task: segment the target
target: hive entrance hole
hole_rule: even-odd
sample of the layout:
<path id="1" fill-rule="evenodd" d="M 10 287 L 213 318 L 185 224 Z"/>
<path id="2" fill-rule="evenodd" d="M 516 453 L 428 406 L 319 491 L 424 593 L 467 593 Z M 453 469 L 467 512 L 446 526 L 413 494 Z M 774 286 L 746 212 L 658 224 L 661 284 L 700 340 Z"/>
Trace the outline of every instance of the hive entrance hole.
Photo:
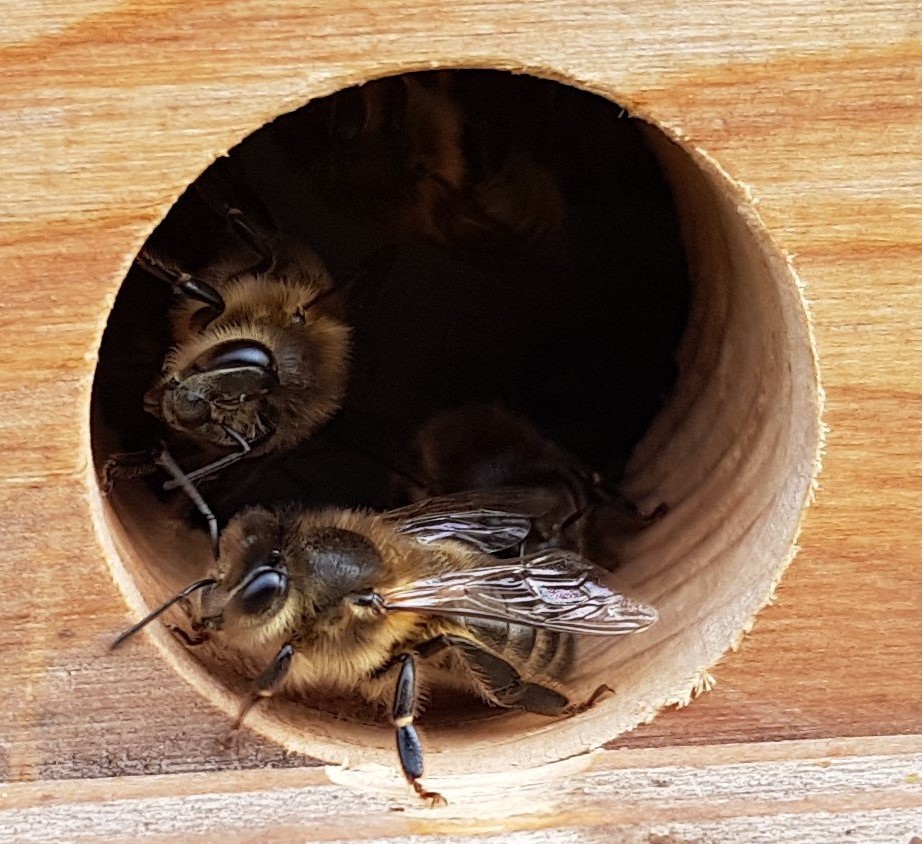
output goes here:
<path id="1" fill-rule="evenodd" d="M 665 503 L 668 515 L 618 548 L 617 583 L 661 609 L 661 624 L 635 641 L 590 640 L 581 647 L 578 694 L 609 681 L 617 697 L 600 705 L 609 739 L 691 686 L 698 670 L 714 661 L 764 600 L 789 551 L 814 466 L 816 391 L 806 322 L 788 269 L 720 175 L 613 102 L 554 82 L 493 71 L 439 71 L 383 80 L 317 100 L 253 133 L 217 165 L 242 204 L 318 252 L 335 280 L 378 267 L 349 305 L 354 345 L 347 400 L 342 409 L 312 440 L 285 454 L 243 462 L 201 489 L 222 522 L 250 503 L 386 507 L 399 502 L 394 479 L 417 429 L 439 411 L 471 403 L 498 403 L 522 415 L 647 512 Z M 163 434 L 159 421 L 143 411 L 143 400 L 168 348 L 168 287 L 133 268 L 118 294 L 101 348 L 93 404 L 93 450 L 98 467 L 113 452 L 146 448 Z M 132 583 L 149 606 L 202 574 L 209 562 L 200 517 L 156 477 L 119 481 L 106 502 L 106 516 Z M 315 754 L 331 747 L 390 748 L 390 731 L 360 709 L 347 721 L 348 704 L 278 700 L 259 721 L 263 728 Z M 227 223 L 192 185 L 151 236 L 157 250 L 192 272 L 215 258 L 228 234 Z M 485 711 L 437 696 L 425 719 L 437 750 L 450 753 L 500 733 L 538 746 L 545 720 L 494 711 L 459 738 L 451 726 Z M 226 686 L 241 693 L 240 665 L 210 655 L 207 669 Z M 195 659 L 168 643 L 171 659 Z"/>

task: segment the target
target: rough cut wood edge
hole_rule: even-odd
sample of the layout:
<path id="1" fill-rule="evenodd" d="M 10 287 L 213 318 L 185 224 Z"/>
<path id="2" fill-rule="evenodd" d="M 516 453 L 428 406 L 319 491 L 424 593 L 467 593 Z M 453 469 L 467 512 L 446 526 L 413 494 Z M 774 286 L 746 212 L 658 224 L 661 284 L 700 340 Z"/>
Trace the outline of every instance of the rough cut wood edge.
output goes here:
<path id="1" fill-rule="evenodd" d="M 329 784 L 322 769 L 137 777 L 58 783 L 16 784 L 0 787 L 0 839 L 26 843 L 54 840 L 107 841 L 324 841 L 353 842 L 388 841 L 409 836 L 440 836 L 441 841 L 481 840 L 491 842 L 641 841 L 646 844 L 689 841 L 728 842 L 818 841 L 905 842 L 922 830 L 922 736 L 606 752 L 517 775 L 472 775 L 433 781 L 452 800 L 446 808 L 430 809 L 420 805 L 399 782 L 382 780 L 375 795 L 346 787 L 356 780 L 375 776 L 371 771 L 340 771 L 332 774 L 341 784 Z M 565 780 L 554 769 L 567 768 Z"/>
<path id="2" fill-rule="evenodd" d="M 777 568 L 768 594 L 763 604 L 730 644 L 730 650 L 737 651 L 754 626 L 760 610 L 775 602 L 779 585 L 785 573 L 800 551 L 798 540 L 802 532 L 809 508 L 813 505 L 819 490 L 823 459 L 827 444 L 828 428 L 824 420 L 826 397 L 821 373 L 814 319 L 804 283 L 794 264 L 793 257 L 784 250 L 760 216 L 750 187 L 732 177 L 716 160 L 700 147 L 695 147 L 693 152 L 713 170 L 734 187 L 743 199 L 737 209 L 749 228 L 764 241 L 766 258 L 773 263 L 783 261 L 784 268 L 775 267 L 775 275 L 779 278 L 788 277 L 792 283 L 799 310 L 792 310 L 803 315 L 803 328 L 809 344 L 809 357 L 812 364 L 812 417 L 817 430 L 811 435 L 815 442 L 810 481 L 794 533 L 790 550 Z M 716 680 L 711 672 L 715 665 L 703 667 L 700 684 L 694 688 L 691 696 L 686 700 L 674 702 L 679 707 L 686 705 L 699 695 L 716 687 Z"/>
<path id="3" fill-rule="evenodd" d="M 744 227 L 758 245 L 769 269 L 769 276 L 779 285 L 779 295 L 786 300 L 784 310 L 786 318 L 795 322 L 794 330 L 802 332 L 806 343 L 797 353 L 804 352 L 808 371 L 800 372 L 797 387 L 801 388 L 804 408 L 795 433 L 798 446 L 803 439 L 813 445 L 810 470 L 796 523 L 792 532 L 789 549 L 777 562 L 768 591 L 745 623 L 731 639 L 728 650 L 736 652 L 753 628 L 760 611 L 775 602 L 778 588 L 785 573 L 799 552 L 798 539 L 803 529 L 807 514 L 817 495 L 826 443 L 827 427 L 823 420 L 826 399 L 822 381 L 814 322 L 803 281 L 796 269 L 792 257 L 782 247 L 759 215 L 751 188 L 735 178 L 707 151 L 689 141 L 683 133 L 657 124 L 643 108 L 633 115 L 650 123 L 653 130 L 645 134 L 661 160 L 669 158 L 665 138 L 686 150 L 695 164 L 713 181 L 715 189 L 725 191 L 734 202 Z M 717 681 L 713 672 L 721 657 L 698 667 L 687 691 L 674 695 L 666 704 L 680 708 L 685 707 L 699 696 L 716 688 Z M 637 451 L 643 451 L 646 443 L 640 442 Z M 683 226 L 683 238 L 691 236 Z M 687 214 L 684 223 L 691 227 Z"/>

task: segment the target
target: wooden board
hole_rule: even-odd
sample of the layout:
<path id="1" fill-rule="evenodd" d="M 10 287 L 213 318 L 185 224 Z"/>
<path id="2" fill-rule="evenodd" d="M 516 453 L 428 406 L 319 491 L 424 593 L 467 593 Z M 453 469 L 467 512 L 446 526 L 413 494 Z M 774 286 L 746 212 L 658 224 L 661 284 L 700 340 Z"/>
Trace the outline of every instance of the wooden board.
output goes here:
<path id="1" fill-rule="evenodd" d="M 387 805 L 326 785 L 319 772 L 234 775 L 234 769 L 311 764 L 250 733 L 235 748 L 222 746 L 227 720 L 187 687 L 145 642 L 127 660 L 108 657 L 106 642 L 125 623 L 125 608 L 109 576 L 89 516 L 88 409 L 95 354 L 112 297 L 140 243 L 185 185 L 212 160 L 266 120 L 311 98 L 379 74 L 442 65 L 524 68 L 606 93 L 705 151 L 752 191 L 760 215 L 802 276 L 815 321 L 829 426 L 820 493 L 801 534 L 802 552 L 742 647 L 716 667 L 717 690 L 617 740 L 595 764 L 612 769 L 628 747 L 637 766 L 696 765 L 695 744 L 707 758 L 737 760 L 720 745 L 764 743 L 754 756 L 793 788 L 798 775 L 782 763 L 805 745 L 769 745 L 779 740 L 922 735 L 920 511 L 922 507 L 922 286 L 922 102 L 922 16 L 913 0 L 873 3 L 662 3 L 643 9 L 625 2 L 332 3 L 236 2 L 71 2 L 49 9 L 36 1 L 17 4 L 0 35 L 0 156 L 4 181 L 0 210 L 0 263 L 5 271 L 0 323 L 7 351 L 0 375 L 3 447 L 0 459 L 0 588 L 5 600 L 0 645 L 5 656 L 0 691 L 0 778 L 16 784 L 0 792 L 1 821 L 19 837 L 39 822 L 26 808 L 49 801 L 61 811 L 61 838 L 89 831 L 81 806 L 118 797 L 140 801 L 197 791 L 230 794 L 307 784 L 364 816 L 374 834 L 346 830 L 354 838 L 432 833 L 436 826 L 394 822 Z M 834 813 L 854 811 L 852 828 L 920 829 L 918 781 L 909 779 L 893 792 L 868 790 L 854 805 L 839 795 Z M 708 835 L 724 823 L 723 841 L 754 836 L 741 818 L 785 813 L 785 806 L 760 798 L 755 809 L 735 809 L 733 833 L 708 796 L 696 798 L 708 810 L 684 816 L 670 794 L 658 803 L 682 829 L 656 841 Z M 603 822 L 542 815 L 534 798 L 515 825 L 455 820 L 440 831 L 529 838 L 529 829 L 556 829 L 554 840 L 569 840 L 581 824 L 600 837 Z M 799 824 L 814 808 L 796 810 L 790 840 L 835 839 L 841 830 L 820 820 L 831 804 L 819 802 L 814 826 Z M 868 737 L 855 753 L 864 760 L 844 793 L 851 795 L 887 748 L 914 746 Z M 574 771 L 572 811 L 592 800 L 593 773 Z M 170 811 L 151 812 L 151 835 L 180 837 Z M 239 814 L 237 840 L 248 840 L 237 797 L 220 804 Z M 136 782 L 130 774 L 177 774 L 177 779 Z M 606 799 L 630 806 L 626 790 L 613 786 Z M 317 819 L 333 838 L 337 825 L 317 808 Z M 272 829 L 273 808 L 263 803 L 261 823 Z M 469 804 L 456 817 L 475 817 Z M 116 776 L 97 788 L 91 779 Z"/>
<path id="2" fill-rule="evenodd" d="M 0 831 L 8 841 L 39 842 L 61 839 L 87 841 L 181 841 L 278 842 L 303 841 L 434 841 L 533 842 L 620 841 L 648 844 L 797 841 L 909 842 L 922 824 L 922 744 L 917 738 L 806 741 L 719 747 L 602 752 L 517 774 L 512 784 L 508 775 L 483 776 L 466 803 L 431 809 L 400 800 L 402 785 L 365 794 L 331 784 L 323 770 L 253 771 L 13 784 L 0 791 Z M 362 772 L 333 771 L 333 779 L 362 778 Z M 437 782 L 449 792 L 460 784 L 447 778 Z"/>

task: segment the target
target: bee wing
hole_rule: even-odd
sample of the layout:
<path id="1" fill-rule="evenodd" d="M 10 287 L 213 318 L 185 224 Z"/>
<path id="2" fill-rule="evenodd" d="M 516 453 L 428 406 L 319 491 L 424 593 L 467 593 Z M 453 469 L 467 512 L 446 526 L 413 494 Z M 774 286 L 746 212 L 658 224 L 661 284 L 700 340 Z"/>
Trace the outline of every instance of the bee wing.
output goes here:
<path id="1" fill-rule="evenodd" d="M 654 623 L 659 615 L 654 608 L 639 603 L 615 591 L 603 582 L 606 572 L 575 553 L 555 549 L 532 554 L 519 559 L 469 570 L 449 572 L 383 593 L 384 609 L 391 611 L 412 611 L 437 615 L 483 618 L 578 634 L 603 635 L 621 635 L 644 629 Z"/>
<path id="2" fill-rule="evenodd" d="M 524 490 L 508 489 L 447 495 L 423 500 L 399 509 L 389 511 L 383 515 L 399 533 L 413 536 L 423 545 L 448 539 L 463 542 L 486 554 L 493 554 L 515 546 L 525 540 L 532 528 L 532 517 L 548 506 L 537 492 L 527 498 Z"/>

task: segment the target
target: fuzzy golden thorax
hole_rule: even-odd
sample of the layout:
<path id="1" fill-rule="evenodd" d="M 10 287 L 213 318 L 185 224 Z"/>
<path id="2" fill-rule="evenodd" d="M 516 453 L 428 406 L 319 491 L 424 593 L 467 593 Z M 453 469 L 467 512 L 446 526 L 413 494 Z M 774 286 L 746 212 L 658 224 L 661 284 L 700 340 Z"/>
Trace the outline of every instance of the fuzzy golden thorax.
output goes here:
<path id="1" fill-rule="evenodd" d="M 238 443 L 226 430 L 231 428 L 251 445 L 257 454 L 287 449 L 309 436 L 338 410 L 345 392 L 350 344 L 350 330 L 335 314 L 327 276 L 291 279 L 271 274 L 244 274 L 220 287 L 226 309 L 197 333 L 190 329 L 197 304 L 186 302 L 174 314 L 174 336 L 181 339 L 167 354 L 161 375 L 144 398 L 148 410 L 163 419 L 170 429 L 205 446 L 238 447 Z"/>

